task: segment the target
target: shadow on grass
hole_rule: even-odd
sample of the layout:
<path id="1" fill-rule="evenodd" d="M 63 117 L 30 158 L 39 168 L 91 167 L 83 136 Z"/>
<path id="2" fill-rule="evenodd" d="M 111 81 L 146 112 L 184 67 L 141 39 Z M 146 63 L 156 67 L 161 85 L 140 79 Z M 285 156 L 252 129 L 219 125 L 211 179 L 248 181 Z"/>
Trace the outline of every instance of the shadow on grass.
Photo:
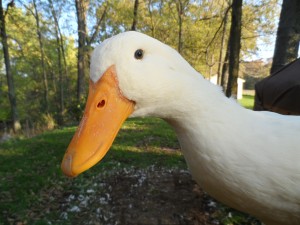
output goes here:
<path id="1" fill-rule="evenodd" d="M 75 128 L 65 128 L 56 130 L 28 139 L 21 139 L 11 140 L 0 144 L 0 217 L 0 224 L 15 224 L 18 222 L 28 222 L 33 215 L 31 208 L 44 198 L 40 195 L 45 193 L 44 189 L 55 190 L 60 190 L 62 194 L 71 192 L 74 188 L 90 184 L 89 180 L 98 174 L 106 170 L 110 170 L 118 166 L 143 168 L 153 165 L 160 167 L 176 167 L 185 168 L 185 162 L 179 150 L 179 145 L 174 133 L 168 125 L 160 120 L 156 119 L 130 119 L 124 125 L 117 137 L 111 149 L 101 163 L 74 179 L 65 178 L 60 169 L 60 164 L 65 151 L 75 131 Z M 49 217 L 59 217 L 59 210 L 56 212 L 49 212 Z"/>
<path id="2" fill-rule="evenodd" d="M 195 185 L 190 176 L 181 170 L 186 171 L 186 164 L 180 151 L 178 142 L 174 132 L 163 120 L 149 118 L 147 119 L 130 119 L 126 121 L 118 135 L 111 149 L 102 161 L 92 168 L 80 175 L 75 179 L 65 177 L 60 170 L 60 163 L 67 147 L 75 131 L 75 127 L 59 129 L 28 139 L 11 140 L 0 144 L 0 225 L 13 224 L 22 225 L 26 224 L 35 225 L 57 224 L 61 225 L 68 224 L 86 224 L 94 219 L 99 225 L 99 216 L 104 216 L 101 220 L 106 221 L 105 215 L 109 217 L 113 210 L 120 211 L 120 201 L 125 201 L 126 205 L 121 205 L 125 215 L 129 215 L 127 202 L 131 203 L 132 196 L 136 196 L 136 213 L 147 215 L 147 219 L 154 216 L 146 213 L 146 211 L 154 208 L 158 209 L 160 215 L 173 215 L 173 207 L 177 207 L 180 213 L 183 213 L 182 203 L 186 197 L 178 189 L 190 194 L 191 201 L 195 201 L 193 192 Z M 260 224 L 243 214 L 237 213 L 226 207 L 218 207 L 218 213 L 225 224 Z M 208 206 L 203 204 L 203 208 L 197 206 L 203 202 L 203 198 L 198 196 L 200 203 L 196 202 L 191 210 L 198 213 L 187 214 L 187 218 L 178 213 L 180 219 L 192 218 L 206 212 Z M 154 207 L 141 208 L 139 204 L 145 201 L 145 195 L 150 200 L 155 196 Z M 101 202 L 103 207 L 109 207 L 104 211 L 97 211 Z M 177 192 L 178 200 L 169 203 Z M 164 206 L 171 206 L 170 210 L 166 213 Z M 117 197 L 109 198 L 107 194 L 119 196 Z M 192 206 L 190 201 L 186 199 L 188 206 Z M 183 224 L 205 224 L 197 222 Z M 85 219 L 95 214 L 95 218 Z M 84 205 L 89 201 L 93 205 Z M 210 211 L 204 217 L 211 216 Z M 109 201 L 116 202 L 109 206 Z M 155 204 L 162 201 L 164 205 Z M 77 209 L 81 209 L 80 213 L 76 213 Z M 118 193 L 115 189 L 121 189 Z M 127 190 L 131 190 L 131 196 Z M 182 184 L 182 179 L 186 180 Z"/>

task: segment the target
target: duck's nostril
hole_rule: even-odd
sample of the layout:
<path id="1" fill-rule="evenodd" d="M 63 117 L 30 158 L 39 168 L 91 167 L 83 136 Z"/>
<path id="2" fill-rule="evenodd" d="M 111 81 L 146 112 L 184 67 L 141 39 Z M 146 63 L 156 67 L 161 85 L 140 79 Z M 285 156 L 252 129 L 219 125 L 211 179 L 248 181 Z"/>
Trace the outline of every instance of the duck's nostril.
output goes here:
<path id="1" fill-rule="evenodd" d="M 104 99 L 102 100 L 99 102 L 98 101 L 97 108 L 99 109 L 103 108 L 105 106 L 106 102 Z"/>

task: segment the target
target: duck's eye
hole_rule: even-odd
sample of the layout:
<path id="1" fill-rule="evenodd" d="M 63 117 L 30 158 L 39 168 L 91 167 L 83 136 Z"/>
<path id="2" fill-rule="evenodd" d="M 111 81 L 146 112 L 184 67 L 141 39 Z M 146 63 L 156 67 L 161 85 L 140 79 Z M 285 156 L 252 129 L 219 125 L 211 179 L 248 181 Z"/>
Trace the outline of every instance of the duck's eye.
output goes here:
<path id="1" fill-rule="evenodd" d="M 143 58 L 144 54 L 144 51 L 141 49 L 139 49 L 135 51 L 134 56 L 135 58 L 139 60 Z"/>

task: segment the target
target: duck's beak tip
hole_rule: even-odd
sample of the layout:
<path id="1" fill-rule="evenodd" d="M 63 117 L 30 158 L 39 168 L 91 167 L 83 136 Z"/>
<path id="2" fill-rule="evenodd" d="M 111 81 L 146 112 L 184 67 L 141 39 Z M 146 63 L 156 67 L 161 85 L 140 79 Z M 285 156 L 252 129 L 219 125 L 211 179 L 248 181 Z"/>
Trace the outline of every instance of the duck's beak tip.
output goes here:
<path id="1" fill-rule="evenodd" d="M 73 171 L 72 164 L 72 156 L 68 154 L 67 153 L 64 157 L 63 162 L 62 160 L 61 168 L 64 174 L 69 177 L 73 177 L 72 178 L 77 176 L 79 174 L 77 174 Z"/>

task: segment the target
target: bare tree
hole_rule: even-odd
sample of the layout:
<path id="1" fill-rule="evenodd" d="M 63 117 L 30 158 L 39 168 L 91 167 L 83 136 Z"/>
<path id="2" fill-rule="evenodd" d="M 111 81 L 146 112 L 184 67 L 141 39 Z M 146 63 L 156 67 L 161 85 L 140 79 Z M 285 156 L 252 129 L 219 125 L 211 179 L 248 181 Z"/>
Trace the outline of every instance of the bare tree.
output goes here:
<path id="1" fill-rule="evenodd" d="M 87 77 L 89 65 L 88 66 L 89 48 L 99 33 L 101 24 L 104 18 L 106 13 L 107 5 L 105 5 L 101 16 L 97 16 L 97 21 L 93 31 L 90 37 L 87 32 L 87 21 L 86 21 L 88 9 L 90 2 L 89 0 L 75 0 L 78 28 L 78 62 L 77 66 L 78 68 L 77 91 L 77 100 L 80 104 L 82 98 L 84 97 L 85 91 L 85 78 Z"/>
<path id="2" fill-rule="evenodd" d="M 65 53 L 63 36 L 60 28 L 57 14 L 54 8 L 53 2 L 52 0 L 48 0 L 49 5 L 51 10 L 51 14 L 53 18 L 54 22 L 56 40 L 57 44 L 58 62 L 59 85 L 59 97 L 58 95 L 59 101 L 59 118 L 58 120 L 59 124 L 63 124 L 64 108 L 64 76 L 68 76 L 67 64 L 66 59 Z"/>
<path id="3" fill-rule="evenodd" d="M 76 6 L 77 19 L 78 27 L 78 58 L 77 67 L 78 71 L 77 86 L 77 101 L 80 102 L 84 95 L 85 91 L 85 75 L 87 68 L 86 63 L 87 65 L 86 46 L 87 34 L 86 17 L 87 11 L 89 4 L 89 0 L 75 0 Z"/>
<path id="4" fill-rule="evenodd" d="M 226 96 L 230 97 L 230 96 L 234 95 L 235 97 L 237 94 L 237 81 L 239 69 L 239 57 L 241 46 L 241 34 L 242 12 L 242 6 L 243 0 L 233 0 L 232 7 L 231 27 L 230 30 L 229 47 L 230 51 L 229 56 L 229 73 L 227 87 L 226 92 Z"/>
<path id="5" fill-rule="evenodd" d="M 18 116 L 17 105 L 15 91 L 13 76 L 11 69 L 10 60 L 9 50 L 8 46 L 6 28 L 6 23 L 5 16 L 6 14 L 3 8 L 2 4 L 2 0 L 0 0 L 0 24 L 1 40 L 4 57 L 6 73 L 8 88 L 8 94 L 11 107 L 11 113 L 13 125 L 13 131 L 16 132 L 20 129 L 21 129 L 21 127 Z M 7 5 L 7 11 L 9 8 L 14 6 L 14 1 L 12 1 Z"/>
<path id="6" fill-rule="evenodd" d="M 229 8 L 231 8 L 231 6 L 229 6 L 225 12 L 222 22 L 223 26 L 221 39 L 221 43 L 219 59 L 218 69 L 217 76 L 217 83 L 219 84 L 223 83 L 220 81 L 222 81 L 221 70 L 223 63 L 222 64 L 223 58 L 223 51 L 225 46 L 225 42 L 226 30 L 228 16 Z"/>
<path id="7" fill-rule="evenodd" d="M 136 29 L 137 22 L 138 18 L 138 10 L 139 0 L 135 0 L 134 6 L 133 17 L 133 21 L 132 25 L 131 30 L 135 31 Z"/>
<path id="8" fill-rule="evenodd" d="M 300 36 L 300 0 L 283 0 L 282 8 L 281 11 L 279 24 L 278 28 L 273 59 L 272 67 L 270 73 L 274 73 L 286 64 L 296 59 L 298 55 Z"/>
<path id="9" fill-rule="evenodd" d="M 229 42 L 226 49 L 225 57 L 222 64 L 223 64 L 222 66 L 222 70 L 220 80 L 220 86 L 223 87 L 223 90 L 226 90 L 226 75 L 228 71 L 228 62 L 230 51 L 230 49 Z"/>
<path id="10" fill-rule="evenodd" d="M 182 35 L 183 31 L 182 26 L 183 28 L 183 22 L 184 12 L 189 3 L 189 1 L 183 0 L 176 0 L 175 3 L 176 3 L 176 7 L 178 16 L 178 47 L 177 49 L 179 53 L 181 53 L 183 45 Z"/>
<path id="11" fill-rule="evenodd" d="M 33 14 L 35 18 L 36 22 L 37 34 L 40 48 L 41 62 L 43 79 L 44 91 L 44 110 L 46 114 L 49 113 L 49 98 L 48 81 L 46 69 L 45 59 L 45 55 L 43 39 L 41 31 L 40 23 L 40 19 L 37 7 L 36 0 L 33 0 L 34 11 Z"/>
<path id="12" fill-rule="evenodd" d="M 149 0 L 148 3 L 148 12 L 150 17 L 151 27 L 150 26 L 151 32 L 151 36 L 154 37 L 155 37 L 155 27 L 153 15 L 152 9 L 153 11 L 152 6 L 152 0 Z"/>

